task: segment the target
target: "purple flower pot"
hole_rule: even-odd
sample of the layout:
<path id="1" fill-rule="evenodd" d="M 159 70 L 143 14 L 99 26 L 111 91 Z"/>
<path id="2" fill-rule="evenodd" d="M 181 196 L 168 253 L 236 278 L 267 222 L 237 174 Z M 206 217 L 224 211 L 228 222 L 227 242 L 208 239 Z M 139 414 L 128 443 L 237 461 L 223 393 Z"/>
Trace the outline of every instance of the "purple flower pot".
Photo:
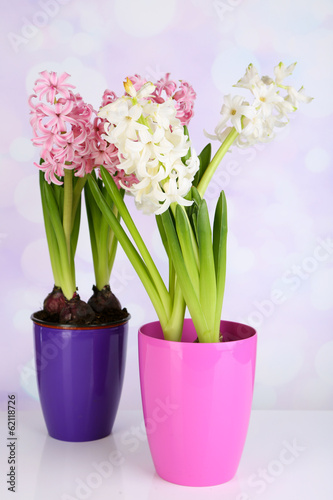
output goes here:
<path id="1" fill-rule="evenodd" d="M 150 450 L 157 473 L 165 480 L 185 486 L 211 486 L 224 483 L 232 479 L 236 473 L 244 447 L 250 416 L 254 382 L 257 337 L 255 329 L 235 322 L 221 321 L 221 331 L 224 341 L 217 343 L 194 343 L 197 336 L 191 319 L 186 319 L 184 323 L 182 343 L 164 340 L 162 330 L 159 322 L 148 323 L 139 329 L 139 362 L 143 410 Z"/>
<path id="2" fill-rule="evenodd" d="M 43 413 L 47 428 L 50 436 L 59 440 L 77 442 L 96 440 L 108 436 L 111 432 L 119 404 L 123 383 L 126 355 L 128 324 L 130 317 L 116 324 L 88 327 L 78 327 L 70 325 L 57 325 L 40 321 L 32 315 L 33 322 L 38 389 Z"/>

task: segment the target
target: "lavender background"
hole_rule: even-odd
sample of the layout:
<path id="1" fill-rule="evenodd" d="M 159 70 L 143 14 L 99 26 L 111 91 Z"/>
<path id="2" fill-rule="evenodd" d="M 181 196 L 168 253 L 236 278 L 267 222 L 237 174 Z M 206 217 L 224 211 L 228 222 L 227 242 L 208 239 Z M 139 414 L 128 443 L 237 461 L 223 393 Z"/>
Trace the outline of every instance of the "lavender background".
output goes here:
<path id="1" fill-rule="evenodd" d="M 0 389 L 2 402 L 6 401 L 8 392 L 17 392 L 21 409 L 38 406 L 33 359 L 31 313 L 39 308 L 53 284 L 43 226 L 38 186 L 38 173 L 32 162 L 38 160 L 38 152 L 30 143 L 27 100 L 38 72 L 45 69 L 69 73 L 83 98 L 98 107 L 105 87 L 121 94 L 123 78 L 136 72 L 154 81 L 170 71 L 173 78 L 190 81 L 197 93 L 195 116 L 190 125 L 191 138 L 198 153 L 206 143 L 202 129 L 212 132 L 218 120 L 223 95 L 233 91 L 232 86 L 243 74 L 248 63 L 253 62 L 262 74 L 272 74 L 272 69 L 281 59 L 287 64 L 298 62 L 292 81 L 296 87 L 305 86 L 307 94 L 316 97 L 311 104 L 302 106 L 273 143 L 228 155 L 216 173 L 214 185 L 206 193 L 212 211 L 221 188 L 225 189 L 229 208 L 228 274 L 223 318 L 250 323 L 259 330 L 259 346 L 254 409 L 333 409 L 333 350 L 332 327 L 333 298 L 332 157 L 332 28 L 333 2 L 329 0 L 303 1 L 275 0 L 139 0 L 80 0 L 20 0 L 2 5 L 1 25 L 1 109 L 2 113 L 0 206 L 1 210 L 0 241 L 1 288 Z M 140 408 L 137 356 L 137 327 L 156 317 L 144 290 L 120 248 L 111 284 L 122 303 L 132 314 L 125 383 L 121 404 L 122 409 Z M 89 298 L 93 279 L 87 224 L 83 217 L 77 257 L 77 279 L 82 299 Z M 167 264 L 153 219 L 133 211 L 137 222 L 163 275 L 167 274 Z"/>

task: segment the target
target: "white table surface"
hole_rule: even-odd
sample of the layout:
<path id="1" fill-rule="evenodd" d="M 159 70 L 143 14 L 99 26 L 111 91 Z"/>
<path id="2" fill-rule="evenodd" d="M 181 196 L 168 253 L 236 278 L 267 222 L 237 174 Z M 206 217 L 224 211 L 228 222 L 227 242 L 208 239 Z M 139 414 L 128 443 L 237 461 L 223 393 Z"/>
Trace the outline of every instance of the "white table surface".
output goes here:
<path id="1" fill-rule="evenodd" d="M 84 443 L 66 443 L 50 438 L 47 434 L 41 411 L 18 412 L 17 443 L 17 490 L 15 494 L 7 491 L 6 476 L 8 471 L 7 424 L 7 414 L 0 411 L 0 498 L 20 500 L 79 500 L 83 499 L 162 500 L 256 500 L 333 500 L 333 412 L 315 411 L 253 411 L 244 452 L 236 477 L 230 482 L 220 486 L 197 488 L 177 486 L 160 479 L 155 472 L 143 427 L 143 420 L 141 411 L 119 411 L 112 435 L 102 440 Z"/>

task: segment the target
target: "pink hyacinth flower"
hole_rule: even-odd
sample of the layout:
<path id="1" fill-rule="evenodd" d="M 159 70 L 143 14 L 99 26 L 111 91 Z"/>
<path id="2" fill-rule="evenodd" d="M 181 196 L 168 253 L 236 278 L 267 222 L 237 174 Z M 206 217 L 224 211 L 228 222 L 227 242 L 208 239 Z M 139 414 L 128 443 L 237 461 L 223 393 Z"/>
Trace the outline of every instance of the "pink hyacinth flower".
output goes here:
<path id="1" fill-rule="evenodd" d="M 42 147 L 41 148 L 41 156 L 44 160 L 47 155 L 47 153 L 51 151 L 53 147 L 53 145 L 58 135 L 54 130 L 46 128 L 41 121 L 40 121 L 38 125 L 39 131 L 41 131 L 43 135 L 39 135 L 38 137 L 37 133 L 33 139 L 32 138 L 32 143 L 36 146 Z"/>
<path id="2" fill-rule="evenodd" d="M 52 157 L 48 154 L 49 157 L 40 165 L 35 162 L 34 165 L 38 167 L 40 170 L 44 172 L 45 179 L 49 184 L 53 183 L 57 185 L 61 185 L 64 183 L 63 182 L 57 179 L 56 175 L 59 176 L 63 175 L 63 172 L 61 168 L 58 167 L 60 166 L 52 161 Z"/>
<path id="3" fill-rule="evenodd" d="M 103 107 L 113 102 L 117 99 L 117 97 L 115 93 L 107 89 L 104 92 L 102 100 L 102 104 L 101 106 Z"/>
<path id="4" fill-rule="evenodd" d="M 118 157 L 113 164 L 104 165 L 105 168 L 110 174 L 113 178 L 118 189 L 123 189 L 127 190 L 129 188 L 134 184 L 139 182 L 135 174 L 126 174 L 124 170 L 119 168 L 119 162 Z M 101 178 L 100 170 L 98 168 L 98 176 Z"/>
<path id="5" fill-rule="evenodd" d="M 65 104 L 57 103 L 54 105 L 54 109 L 44 104 L 40 107 L 46 117 L 48 117 L 51 119 L 46 123 L 47 128 L 52 128 L 56 131 L 61 133 L 67 131 L 66 123 L 76 125 L 76 120 L 71 117 L 70 114 L 73 108 L 74 103 L 71 101 L 66 101 Z"/>
<path id="6" fill-rule="evenodd" d="M 40 102 L 33 100 L 38 97 L 37 96 L 36 94 L 31 94 L 33 95 L 29 96 L 28 102 L 30 109 L 30 123 L 33 129 L 34 133 L 36 132 L 37 123 L 45 116 L 41 109 L 42 104 Z"/>
<path id="7" fill-rule="evenodd" d="M 194 105 L 194 101 L 196 97 L 196 94 L 191 85 L 186 82 L 181 82 L 180 89 L 173 95 L 173 99 L 176 101 L 177 117 L 183 125 L 188 125 L 188 124 L 194 113 L 193 110 Z"/>
<path id="8" fill-rule="evenodd" d="M 83 145 L 86 135 L 83 129 L 82 133 L 76 136 L 74 134 L 72 130 L 71 130 L 66 133 L 59 135 L 55 138 L 55 142 L 59 147 L 54 146 L 53 150 L 54 154 L 54 159 L 59 162 L 65 163 L 66 164 L 74 162 L 77 154 L 82 152 Z"/>
<path id="9" fill-rule="evenodd" d="M 91 156 L 96 166 L 102 165 L 107 167 L 108 165 L 112 166 L 118 164 L 118 151 L 116 147 L 112 144 L 105 141 L 99 143 L 95 141 L 92 144 L 92 149 Z"/>
<path id="10" fill-rule="evenodd" d="M 71 115 L 74 118 L 79 122 L 83 124 L 89 123 L 91 119 L 96 113 L 91 105 L 84 102 L 82 98 L 79 94 L 71 94 L 70 99 L 73 101 L 74 105 Z M 61 100 L 58 101 L 61 102 Z"/>
<path id="11" fill-rule="evenodd" d="M 129 79 L 132 83 L 136 91 L 140 90 L 141 88 L 147 81 L 146 79 L 137 74 L 133 75 L 135 76 L 130 76 L 128 77 Z"/>
<path id="12" fill-rule="evenodd" d="M 64 73 L 58 77 L 55 72 L 44 71 L 40 73 L 41 77 L 35 82 L 34 91 L 37 94 L 39 94 L 39 100 L 43 100 L 42 99 L 44 95 L 46 99 L 49 103 L 54 103 L 55 97 L 58 93 L 62 96 L 67 99 L 70 97 L 70 88 L 75 88 L 75 86 L 65 82 L 69 78 L 70 74 Z"/>
<path id="13" fill-rule="evenodd" d="M 90 158 L 86 156 L 77 159 L 77 163 L 78 164 L 74 165 L 75 173 L 74 175 L 77 177 L 83 177 L 87 174 L 89 174 L 93 171 L 94 167 L 94 161 Z"/>
<path id="14" fill-rule="evenodd" d="M 125 190 L 130 188 L 135 184 L 139 182 L 137 178 L 134 173 L 130 174 L 126 174 L 124 170 L 120 169 L 119 168 L 113 178 L 116 184 L 119 189 L 125 189 Z"/>
<path id="15" fill-rule="evenodd" d="M 165 77 L 160 79 L 156 84 L 156 88 L 154 94 L 159 97 L 161 97 L 161 94 L 164 90 L 168 98 L 169 97 L 175 92 L 175 91 L 177 87 L 176 81 L 170 80 L 169 75 L 170 77 L 170 73 L 166 73 Z"/>

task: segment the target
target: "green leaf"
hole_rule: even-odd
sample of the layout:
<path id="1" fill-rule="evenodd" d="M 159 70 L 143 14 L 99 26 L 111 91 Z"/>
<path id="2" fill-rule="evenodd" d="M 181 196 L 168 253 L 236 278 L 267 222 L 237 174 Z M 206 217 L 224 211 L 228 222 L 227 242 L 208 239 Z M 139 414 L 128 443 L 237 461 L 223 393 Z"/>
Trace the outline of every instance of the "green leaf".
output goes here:
<path id="1" fill-rule="evenodd" d="M 194 232 L 195 238 L 196 236 L 196 241 L 198 241 L 198 237 L 197 220 L 197 211 L 191 215 L 191 224 Z"/>
<path id="2" fill-rule="evenodd" d="M 61 287 L 62 279 L 62 267 L 61 267 L 59 251 L 57 240 L 54 231 L 48 212 L 47 208 L 45 195 L 45 191 L 44 187 L 46 182 L 42 170 L 39 173 L 39 180 L 41 199 L 44 222 L 45 231 L 47 240 L 50 259 L 54 280 L 55 286 Z"/>
<path id="3" fill-rule="evenodd" d="M 118 245 L 118 241 L 114 233 L 110 227 L 109 236 L 109 252 L 108 261 L 109 277 L 111 274 L 115 259 Z M 121 216 L 116 206 L 113 202 L 107 191 L 105 189 L 106 200 L 112 209 L 118 221 L 120 222 L 121 218 Z M 125 191 L 122 189 L 119 191 L 123 199 L 124 197 Z"/>
<path id="4" fill-rule="evenodd" d="M 61 287 L 63 292 L 67 299 L 71 299 L 76 290 L 75 279 L 73 272 L 72 255 L 68 255 L 67 244 L 61 218 L 60 219 L 57 203 L 52 186 L 45 182 L 44 185 L 45 201 L 50 221 L 53 227 L 59 250 L 59 255 L 62 272 L 62 280 Z"/>
<path id="5" fill-rule="evenodd" d="M 155 217 L 157 225 L 160 235 L 163 245 L 168 256 L 169 256 L 169 249 L 168 245 L 167 236 L 165 232 L 161 216 L 160 215 L 156 215 Z"/>
<path id="6" fill-rule="evenodd" d="M 104 185 L 103 187 L 103 191 L 105 199 L 108 204 L 112 210 L 119 222 L 121 221 L 121 216 L 119 211 L 117 207 L 114 203 L 110 195 L 106 189 Z M 109 242 L 109 251 L 111 251 L 111 246 L 115 249 L 111 252 L 115 251 L 117 245 L 116 244 L 117 240 L 111 228 L 109 226 L 109 230 L 110 229 L 108 238 Z M 124 190 L 120 190 L 119 192 L 120 192 L 122 199 L 124 199 Z M 115 256 L 111 259 L 113 263 Z M 109 254 L 109 258 L 110 260 L 110 256 Z"/>
<path id="7" fill-rule="evenodd" d="M 184 263 L 183 257 L 178 237 L 171 214 L 170 209 L 161 214 L 165 232 L 167 236 L 170 253 L 174 266 L 177 275 L 177 279 L 180 286 L 181 290 L 195 326 L 197 334 L 201 337 L 202 341 L 207 338 L 208 333 L 208 328 L 202 309 L 201 304 L 193 286 L 191 279 Z"/>
<path id="8" fill-rule="evenodd" d="M 212 144 L 208 143 L 198 156 L 200 161 L 200 164 L 199 169 L 196 174 L 194 178 L 194 180 L 192 184 L 193 186 L 197 187 L 207 168 L 210 163 L 211 159 L 211 145 Z"/>
<path id="9" fill-rule="evenodd" d="M 63 214 L 64 194 L 64 186 L 62 185 L 57 185 L 53 183 L 50 185 L 53 191 L 55 199 L 56 199 L 58 208 L 58 212 L 61 219 L 63 218 Z"/>
<path id="10" fill-rule="evenodd" d="M 74 219 L 73 224 L 71 235 L 71 246 L 73 254 L 73 258 L 75 256 L 77 245 L 79 234 L 81 215 L 81 203 L 79 202 L 78 206 L 77 206 Z"/>
<path id="11" fill-rule="evenodd" d="M 112 271 L 116 255 L 118 245 L 118 241 L 113 231 L 110 231 L 109 243 L 108 262 L 108 270 L 109 280 L 110 282 L 110 278 Z"/>
<path id="12" fill-rule="evenodd" d="M 108 223 L 105 217 L 103 217 L 99 207 L 91 191 L 90 183 L 86 183 L 85 188 L 85 194 L 86 206 L 89 228 L 90 237 L 94 268 L 95 280 L 96 286 L 100 291 L 105 285 L 109 284 L 111 271 L 111 268 L 113 261 L 110 262 L 111 241 L 110 241 L 112 232 Z M 100 185 L 95 172 L 91 174 L 93 176 L 97 184 Z M 109 204 L 109 198 L 105 201 Z M 115 255 L 111 255 L 111 259 L 115 257 Z M 108 196 L 105 190 L 104 188 L 105 195 Z M 115 249 L 117 248 L 112 248 L 112 253 Z"/>
<path id="13" fill-rule="evenodd" d="M 82 191 L 87 180 L 87 176 L 83 177 L 74 177 L 73 202 L 72 205 L 73 218 L 74 220 L 75 219 L 77 207 L 81 202 L 81 197 Z"/>
<path id="14" fill-rule="evenodd" d="M 100 264 L 99 255 L 99 230 L 101 218 L 101 213 L 91 191 L 90 185 L 87 181 L 84 188 L 86 210 L 88 222 L 89 232 L 93 262 L 94 271 L 95 279 L 95 285 L 99 280 L 99 268 Z M 95 173 L 91 174 L 95 176 Z"/>
<path id="15" fill-rule="evenodd" d="M 186 207 L 186 212 L 191 223 L 191 226 L 194 234 L 197 235 L 197 230 L 196 223 L 192 222 L 197 219 L 196 215 L 197 215 L 198 210 L 202 200 L 196 188 L 193 185 L 190 191 L 190 198 L 193 202 L 191 206 Z"/>
<path id="16" fill-rule="evenodd" d="M 112 231 L 105 217 L 104 218 L 101 213 L 99 228 L 98 233 L 99 233 L 98 240 L 99 266 L 100 274 L 98 284 L 96 279 L 96 285 L 98 289 L 102 289 L 105 285 L 109 284 L 110 278 L 109 265 L 109 261 L 110 239 Z M 114 214 L 113 205 L 114 204 L 110 204 L 109 198 L 107 195 L 105 198 L 106 202 L 113 212 Z"/>
<path id="17" fill-rule="evenodd" d="M 190 147 L 187 153 L 184 157 L 181 158 L 182 162 L 186 165 L 187 160 L 191 158 L 191 149 Z M 189 140 L 189 133 L 188 129 L 186 125 L 183 126 L 184 132 L 184 133 L 188 138 Z"/>
<path id="18" fill-rule="evenodd" d="M 168 316 L 166 311 L 164 302 L 162 301 L 153 281 L 151 275 L 150 270 L 146 265 L 121 225 L 118 219 L 106 201 L 98 186 L 96 179 L 90 174 L 88 176 L 88 182 L 95 200 L 100 210 L 110 226 L 134 268 L 147 292 L 157 313 L 162 326 L 167 324 Z M 118 203 L 119 199 L 117 196 L 117 200 L 115 203 L 119 209 Z M 121 201 L 123 201 L 120 194 Z"/>
<path id="19" fill-rule="evenodd" d="M 227 207 L 225 194 L 223 190 L 220 194 L 217 204 L 215 212 L 213 230 L 213 244 L 214 258 L 216 273 L 216 286 L 217 292 L 215 318 L 215 327 L 219 328 L 221 317 L 225 286 L 226 270 L 227 237 L 227 233 L 228 229 L 227 224 Z"/>
<path id="20" fill-rule="evenodd" d="M 99 176 L 98 177 L 94 171 L 94 175 L 95 174 L 97 180 L 98 186 L 100 190 L 103 194 L 104 196 L 105 194 L 105 189 L 106 191 L 104 184 L 102 180 Z"/>
<path id="21" fill-rule="evenodd" d="M 152 279 L 163 303 L 167 311 L 171 312 L 171 300 L 165 285 L 149 252 L 129 212 L 121 194 L 109 172 L 103 167 L 101 167 L 100 172 L 104 183 L 107 190 L 118 210 L 132 237 L 135 242 L 140 253 L 150 273 Z"/>
<path id="22" fill-rule="evenodd" d="M 176 229 L 185 265 L 188 273 L 191 279 L 194 290 L 197 296 L 199 296 L 199 283 L 198 260 L 198 250 L 191 226 L 185 211 L 180 205 L 176 205 Z"/>
<path id="23" fill-rule="evenodd" d="M 206 201 L 203 199 L 198 211 L 197 221 L 200 268 L 200 302 L 208 325 L 210 329 L 211 342 L 218 341 L 219 332 L 214 331 L 214 326 L 216 302 L 216 284 L 215 269 L 211 230 L 208 210 Z"/>
<path id="24" fill-rule="evenodd" d="M 194 186 L 192 186 L 191 190 L 192 194 L 192 198 L 197 206 L 199 207 L 201 203 L 202 199 L 196 187 Z"/>

